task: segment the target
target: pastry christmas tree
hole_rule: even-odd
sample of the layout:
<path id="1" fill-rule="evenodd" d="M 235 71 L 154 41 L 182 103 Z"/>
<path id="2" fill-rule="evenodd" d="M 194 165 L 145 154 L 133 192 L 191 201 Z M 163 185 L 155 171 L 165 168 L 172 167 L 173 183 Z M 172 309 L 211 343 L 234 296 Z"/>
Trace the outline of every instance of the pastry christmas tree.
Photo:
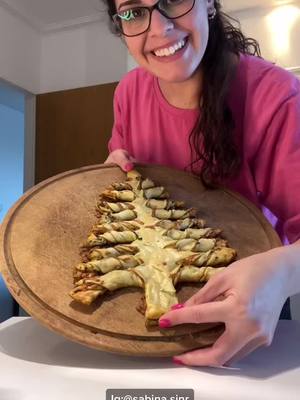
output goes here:
<path id="1" fill-rule="evenodd" d="M 82 262 L 74 268 L 74 288 L 70 294 L 74 300 L 88 305 L 107 292 L 127 287 L 139 287 L 145 292 L 145 313 L 146 323 L 154 323 L 177 302 L 176 285 L 180 282 L 205 282 L 212 276 L 235 259 L 236 253 L 221 236 L 221 229 L 205 227 L 205 221 L 196 217 L 196 209 L 186 209 L 183 202 L 171 200 L 165 188 L 157 185 L 149 179 L 145 179 L 136 171 L 132 171 L 127 174 L 127 181 L 113 184 L 103 192 L 97 205 L 98 220 L 83 247 Z"/>

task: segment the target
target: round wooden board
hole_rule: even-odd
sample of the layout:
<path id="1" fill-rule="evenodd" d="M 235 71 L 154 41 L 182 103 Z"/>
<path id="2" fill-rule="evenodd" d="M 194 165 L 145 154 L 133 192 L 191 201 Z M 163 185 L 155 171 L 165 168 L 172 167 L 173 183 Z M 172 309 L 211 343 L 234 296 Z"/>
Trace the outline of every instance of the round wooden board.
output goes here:
<path id="1" fill-rule="evenodd" d="M 74 303 L 68 294 L 72 287 L 72 268 L 80 261 L 79 252 L 80 245 L 85 241 L 92 226 L 96 221 L 95 208 L 99 193 L 113 182 L 126 180 L 126 175 L 117 166 L 105 164 L 86 167 L 60 174 L 41 183 L 25 193 L 8 213 L 1 228 L 0 254 L 1 270 L 5 281 L 10 291 L 18 303 L 30 314 L 47 327 L 73 340 L 94 348 L 122 354 L 146 356 L 171 356 L 195 348 L 212 344 L 223 331 L 223 326 L 214 324 L 184 325 L 161 331 L 156 327 L 149 329 L 145 328 L 144 317 L 136 309 L 142 294 L 138 289 L 125 289 L 104 297 L 89 307 Z M 165 186 L 173 199 L 186 201 L 187 206 L 198 208 L 198 216 L 206 220 L 209 227 L 221 228 L 231 247 L 238 251 L 238 259 L 282 245 L 276 233 L 260 211 L 249 202 L 238 195 L 224 189 L 206 190 L 200 180 L 190 174 L 164 167 L 139 164 L 135 167 L 144 177 L 148 177 L 158 184 Z M 179 301 L 183 301 L 199 289 L 198 285 L 185 285 L 178 292 Z"/>

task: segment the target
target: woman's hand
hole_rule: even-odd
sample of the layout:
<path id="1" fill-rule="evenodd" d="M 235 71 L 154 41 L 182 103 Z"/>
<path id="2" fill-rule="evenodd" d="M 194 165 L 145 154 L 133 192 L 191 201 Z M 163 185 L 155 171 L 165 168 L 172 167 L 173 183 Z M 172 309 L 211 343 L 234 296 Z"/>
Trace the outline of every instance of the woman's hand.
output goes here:
<path id="1" fill-rule="evenodd" d="M 129 154 L 126 150 L 122 149 L 118 149 L 113 151 L 109 154 L 109 155 L 105 163 L 113 163 L 118 165 L 122 170 L 126 172 L 131 171 L 134 167 L 134 163 L 138 161 L 131 156 Z"/>
<path id="2" fill-rule="evenodd" d="M 205 286 L 201 289 L 183 305 L 173 306 L 173 310 L 162 316 L 160 320 L 160 326 L 164 328 L 183 323 L 202 323 L 225 322 L 225 330 L 212 347 L 189 352 L 174 358 L 174 362 L 181 364 L 200 366 L 220 366 L 231 363 L 240 359 L 260 346 L 267 346 L 271 344 L 276 326 L 284 303 L 288 296 L 287 292 L 288 270 L 280 247 L 267 252 L 255 255 L 235 262 L 221 272 L 212 277 Z"/>

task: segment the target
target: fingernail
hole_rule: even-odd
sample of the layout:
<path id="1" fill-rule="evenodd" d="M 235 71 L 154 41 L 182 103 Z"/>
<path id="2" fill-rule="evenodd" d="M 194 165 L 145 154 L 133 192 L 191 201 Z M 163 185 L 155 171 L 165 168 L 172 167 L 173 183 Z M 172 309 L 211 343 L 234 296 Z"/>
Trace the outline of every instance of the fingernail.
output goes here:
<path id="1" fill-rule="evenodd" d="M 181 304 L 180 303 L 173 305 L 171 308 L 171 310 L 175 310 L 182 309 L 184 306 L 184 304 Z"/>
<path id="2" fill-rule="evenodd" d="M 127 163 L 124 168 L 126 172 L 128 172 L 133 169 L 133 164 L 131 163 Z"/>
<path id="3" fill-rule="evenodd" d="M 184 363 L 180 360 L 174 357 L 173 358 L 173 362 L 178 365 L 184 365 Z"/>
<path id="4" fill-rule="evenodd" d="M 166 319 L 160 319 L 159 322 L 159 327 L 162 328 L 166 328 L 171 326 L 171 324 L 170 320 Z"/>

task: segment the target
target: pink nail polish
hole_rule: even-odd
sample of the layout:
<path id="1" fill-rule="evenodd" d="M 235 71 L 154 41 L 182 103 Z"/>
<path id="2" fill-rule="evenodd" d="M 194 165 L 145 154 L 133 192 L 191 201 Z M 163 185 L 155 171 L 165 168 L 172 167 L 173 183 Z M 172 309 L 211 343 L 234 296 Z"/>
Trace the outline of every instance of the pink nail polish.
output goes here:
<path id="1" fill-rule="evenodd" d="M 173 358 L 173 362 L 178 365 L 184 365 L 184 363 L 180 360 L 174 357 Z"/>
<path id="2" fill-rule="evenodd" d="M 160 320 L 159 321 L 159 327 L 162 328 L 167 328 L 171 326 L 171 324 L 170 320 L 166 319 L 162 319 Z"/>
<path id="3" fill-rule="evenodd" d="M 184 304 L 181 304 L 180 303 L 173 305 L 171 308 L 171 310 L 175 310 L 182 309 L 184 306 Z"/>
<path id="4" fill-rule="evenodd" d="M 128 172 L 133 169 L 133 164 L 131 163 L 127 163 L 124 168 L 126 172 Z"/>

